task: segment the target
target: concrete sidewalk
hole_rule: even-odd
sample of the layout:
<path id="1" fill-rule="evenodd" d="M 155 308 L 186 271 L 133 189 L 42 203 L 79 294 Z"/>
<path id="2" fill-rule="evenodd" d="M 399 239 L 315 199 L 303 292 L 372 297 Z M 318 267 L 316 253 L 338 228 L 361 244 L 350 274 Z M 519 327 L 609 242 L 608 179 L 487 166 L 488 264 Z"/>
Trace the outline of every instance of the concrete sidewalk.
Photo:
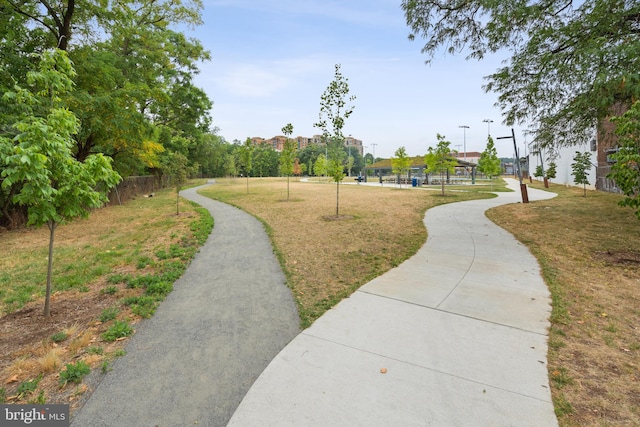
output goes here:
<path id="1" fill-rule="evenodd" d="M 550 394 L 546 363 L 548 318 L 550 313 L 550 297 L 534 257 L 509 234 L 489 221 L 484 214 L 485 209 L 521 200 L 517 180 L 507 180 L 515 193 L 500 193 L 498 198 L 445 205 L 430 209 L 424 217 L 429 239 L 418 253 L 398 267 L 368 283 L 328 312 L 286 346 L 269 365 L 251 388 L 230 420 L 231 426 L 557 426 Z M 552 193 L 529 189 L 531 201 L 553 197 Z"/>
<path id="2" fill-rule="evenodd" d="M 269 240 L 261 223 L 250 215 L 236 208 L 201 196 L 192 188 L 181 193 L 183 197 L 194 201 L 209 210 L 215 221 L 214 230 L 183 276 L 175 284 L 175 289 L 160 306 L 154 316 L 138 325 L 136 333 L 126 347 L 126 355 L 116 361 L 111 372 L 106 375 L 83 407 L 74 416 L 70 425 L 80 427 L 204 426 L 209 427 L 224 426 L 254 381 L 272 359 L 299 331 L 299 320 L 295 304 Z"/>

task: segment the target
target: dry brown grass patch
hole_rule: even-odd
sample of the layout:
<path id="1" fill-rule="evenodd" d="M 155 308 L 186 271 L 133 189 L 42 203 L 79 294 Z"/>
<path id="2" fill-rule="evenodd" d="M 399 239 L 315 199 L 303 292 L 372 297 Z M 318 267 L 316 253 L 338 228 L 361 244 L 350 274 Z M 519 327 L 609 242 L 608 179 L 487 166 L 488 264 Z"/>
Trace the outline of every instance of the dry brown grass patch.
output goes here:
<path id="1" fill-rule="evenodd" d="M 640 250 L 640 223 L 631 210 L 617 205 L 618 195 L 592 191 L 584 198 L 580 189 L 551 186 L 560 195 L 553 200 L 499 207 L 488 212 L 488 216 L 513 234 L 530 248 L 543 267 L 543 273 L 553 295 L 552 326 L 549 339 L 549 369 L 553 396 L 561 426 L 603 425 L 640 425 L 640 308 L 640 265 L 637 261 Z M 554 372 L 562 372 L 559 378 Z"/>
<path id="2" fill-rule="evenodd" d="M 32 373 L 37 371 L 38 364 L 37 361 L 27 356 L 23 356 L 15 360 L 6 367 L 3 371 L 3 381 L 6 385 L 14 382 L 20 382 L 29 377 Z"/>
<path id="3" fill-rule="evenodd" d="M 94 366 L 99 362 L 101 362 L 104 358 L 104 356 L 96 354 L 88 354 L 90 355 L 86 355 L 81 359 L 90 366 Z"/>
<path id="4" fill-rule="evenodd" d="M 271 236 L 288 278 L 288 283 L 297 301 L 303 327 L 307 326 L 329 308 L 363 284 L 400 263 L 415 253 L 427 238 L 423 222 L 424 214 L 428 208 L 439 204 L 487 196 L 467 193 L 457 193 L 445 198 L 439 197 L 437 193 L 424 190 L 348 185 L 341 185 L 339 214 L 336 218 L 336 184 L 290 182 L 290 196 L 296 203 L 281 203 L 283 191 L 286 197 L 286 179 L 251 179 L 247 195 L 246 182 L 217 184 L 202 191 L 204 195 L 239 206 L 268 224 Z"/>
<path id="5" fill-rule="evenodd" d="M 51 348 L 46 354 L 38 358 L 39 369 L 39 373 L 46 374 L 56 372 L 62 367 L 62 359 L 60 355 L 62 351 L 58 348 Z"/>
<path id="6" fill-rule="evenodd" d="M 73 339 L 69 345 L 69 349 L 70 353 L 74 354 L 75 356 L 78 352 L 91 344 L 91 342 L 95 340 L 95 337 L 93 332 L 89 330 L 85 330 L 85 331 L 81 333 Z"/>

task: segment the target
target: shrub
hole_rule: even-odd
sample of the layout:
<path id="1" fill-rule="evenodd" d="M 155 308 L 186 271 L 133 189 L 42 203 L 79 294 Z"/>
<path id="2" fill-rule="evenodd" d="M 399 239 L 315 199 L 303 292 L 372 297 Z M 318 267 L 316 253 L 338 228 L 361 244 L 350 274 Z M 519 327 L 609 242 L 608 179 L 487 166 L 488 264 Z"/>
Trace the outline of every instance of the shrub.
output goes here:
<path id="1" fill-rule="evenodd" d="M 173 289 L 173 283 L 165 281 L 160 281 L 162 282 L 153 283 L 147 286 L 146 291 L 146 295 L 152 295 L 165 296 L 170 293 Z"/>
<path id="2" fill-rule="evenodd" d="M 113 325 L 106 331 L 102 334 L 102 338 L 106 341 L 111 342 L 115 341 L 119 338 L 126 337 L 130 335 L 134 332 L 133 328 L 125 321 L 115 321 Z"/>
<path id="3" fill-rule="evenodd" d="M 61 342 L 67 339 L 67 334 L 64 332 L 60 332 L 56 333 L 51 336 L 51 340 L 56 343 L 57 343 Z"/>
<path id="4" fill-rule="evenodd" d="M 142 317 L 147 318 L 151 317 L 154 313 L 157 306 L 157 299 L 154 297 L 146 295 L 148 296 L 137 296 L 125 298 L 123 301 L 124 304 L 130 307 L 133 313 Z"/>
<path id="5" fill-rule="evenodd" d="M 119 313 L 119 309 L 116 307 L 110 307 L 103 310 L 99 318 L 100 322 L 107 322 L 107 321 L 115 319 Z"/>
<path id="6" fill-rule="evenodd" d="M 27 380 L 23 382 L 18 386 L 17 391 L 17 395 L 21 398 L 29 394 L 32 394 L 36 389 L 38 384 L 43 376 L 39 376 L 39 377 L 32 380 Z"/>
<path id="7" fill-rule="evenodd" d="M 85 362 L 79 361 L 74 364 L 67 364 L 65 369 L 60 374 L 59 382 L 61 386 L 65 385 L 69 382 L 79 384 L 84 376 L 90 373 L 90 368 Z"/>

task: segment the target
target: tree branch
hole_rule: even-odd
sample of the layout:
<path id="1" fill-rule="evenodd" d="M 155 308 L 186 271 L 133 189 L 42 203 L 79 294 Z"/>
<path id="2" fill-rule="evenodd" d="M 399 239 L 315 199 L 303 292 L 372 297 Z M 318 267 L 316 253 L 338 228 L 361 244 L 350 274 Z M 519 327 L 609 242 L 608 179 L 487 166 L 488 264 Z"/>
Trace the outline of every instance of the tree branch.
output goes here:
<path id="1" fill-rule="evenodd" d="M 54 27 L 52 27 L 43 20 L 42 17 L 30 14 L 21 8 L 14 2 L 10 0 L 6 0 L 9 5 L 13 8 L 15 12 L 39 23 L 49 30 L 57 40 L 59 36 Z"/>

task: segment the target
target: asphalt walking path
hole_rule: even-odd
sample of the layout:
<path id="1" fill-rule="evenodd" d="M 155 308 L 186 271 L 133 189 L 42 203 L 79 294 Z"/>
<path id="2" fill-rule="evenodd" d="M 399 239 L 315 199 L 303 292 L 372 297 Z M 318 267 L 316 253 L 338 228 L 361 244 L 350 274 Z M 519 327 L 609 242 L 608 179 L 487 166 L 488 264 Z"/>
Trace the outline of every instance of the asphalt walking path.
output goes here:
<path id="1" fill-rule="evenodd" d="M 287 345 L 274 359 L 255 382 L 230 420 L 231 426 L 557 426 L 549 386 L 546 358 L 550 308 L 550 297 L 536 260 L 524 246 L 484 216 L 485 210 L 502 204 L 519 202 L 520 194 L 518 181 L 507 180 L 514 193 L 499 193 L 498 198 L 443 205 L 429 210 L 424 219 L 429 239 L 414 257 L 367 284 L 329 311 Z M 529 188 L 529 199 L 533 201 L 553 197 L 552 193 Z"/>
<path id="2" fill-rule="evenodd" d="M 126 355 L 118 359 L 84 405 L 73 417 L 71 425 L 77 427 L 208 426 L 225 426 L 251 385 L 277 353 L 299 333 L 299 320 L 296 307 L 262 224 L 251 216 L 231 206 L 201 196 L 196 193 L 199 187 L 182 191 L 182 196 L 199 204 L 209 210 L 215 221 L 214 230 L 183 276 L 175 283 L 174 290 L 160 306 L 152 318 L 141 323 L 126 348 Z"/>

